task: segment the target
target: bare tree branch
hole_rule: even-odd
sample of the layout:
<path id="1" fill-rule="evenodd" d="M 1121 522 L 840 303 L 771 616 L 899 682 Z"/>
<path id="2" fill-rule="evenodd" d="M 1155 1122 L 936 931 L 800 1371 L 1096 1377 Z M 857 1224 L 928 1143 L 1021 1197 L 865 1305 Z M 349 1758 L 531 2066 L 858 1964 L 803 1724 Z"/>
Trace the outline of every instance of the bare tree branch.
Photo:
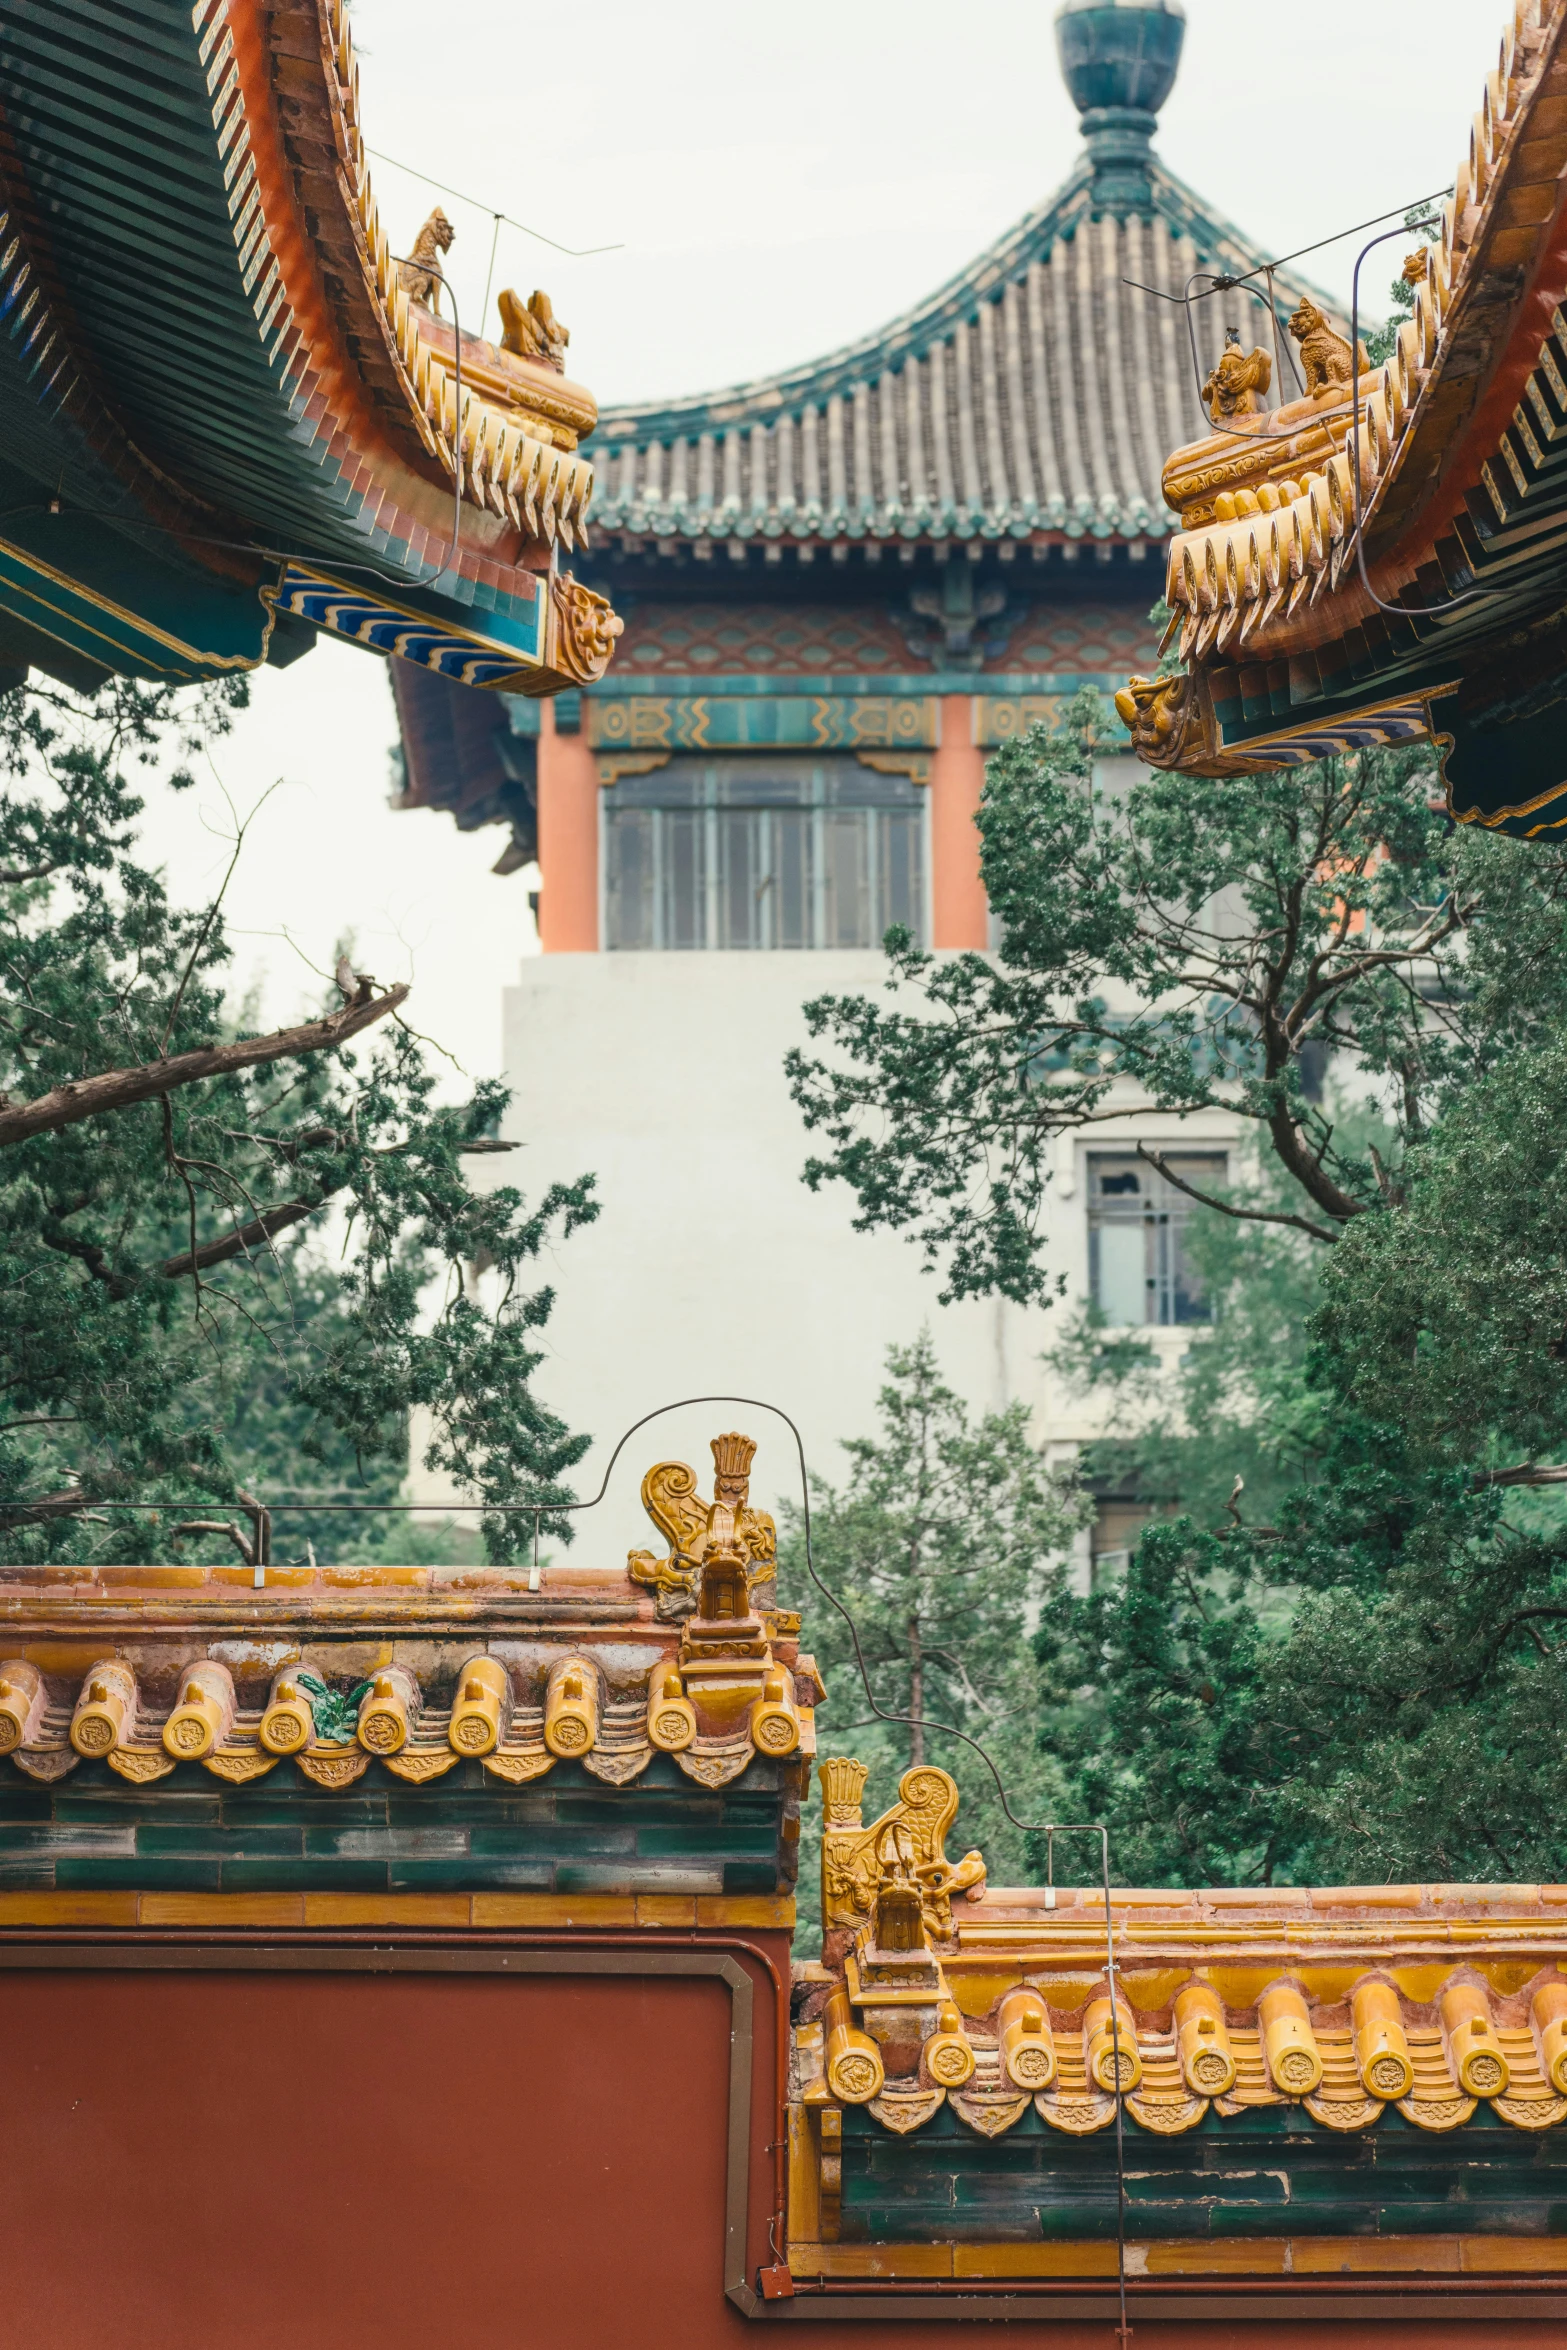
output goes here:
<path id="1" fill-rule="evenodd" d="M 285 1230 L 309 1217 L 345 1187 L 343 1180 L 328 1185 L 313 1198 L 288 1201 L 259 1212 L 255 1217 L 219 1238 L 169 1257 L 156 1269 L 159 1279 L 174 1279 L 199 1273 L 252 1251 Z M 477 1155 L 510 1151 L 521 1147 L 513 1142 L 479 1136 L 458 1146 L 461 1155 Z M 318 1129 L 306 1141 L 337 1141 L 341 1139 L 328 1129 Z M 376 1155 L 394 1157 L 395 1151 Z"/>
<path id="2" fill-rule="evenodd" d="M 156 1269 L 158 1277 L 167 1281 L 199 1273 L 246 1254 L 315 1212 L 342 1185 L 335 1185 L 314 1199 L 302 1199 L 278 1204 L 220 1238 L 193 1249 L 188 1248 L 167 1259 Z"/>
<path id="3" fill-rule="evenodd" d="M 186 1537 L 214 1534 L 226 1536 L 234 1545 L 246 1565 L 255 1565 L 254 1553 L 251 1541 L 232 1520 L 194 1520 L 181 1523 L 170 1530 L 170 1538 L 174 1543 Z"/>
<path id="4" fill-rule="evenodd" d="M 4 1503 L 0 1523 L 8 1533 L 22 1525 L 42 1523 L 63 1517 L 81 1514 L 92 1506 L 94 1496 L 72 1487 L 29 1503 Z"/>
<path id="5" fill-rule="evenodd" d="M 396 1008 L 410 992 L 407 985 L 397 985 L 378 997 L 365 997 L 324 1018 L 263 1037 L 198 1049 L 159 1061 L 104 1073 L 61 1087 L 24 1105 L 0 1108 L 0 1148 L 147 1100 L 179 1087 L 294 1056 L 333 1049 Z"/>
<path id="6" fill-rule="evenodd" d="M 1340 1235 L 1323 1226 L 1293 1213 L 1247 1209 L 1196 1189 L 1172 1171 L 1161 1156 L 1140 1143 L 1136 1147 L 1138 1156 L 1156 1169 L 1171 1185 L 1197 1202 L 1235 1219 L 1297 1228 L 1315 1239 L 1334 1245 Z"/>
<path id="7" fill-rule="evenodd" d="M 229 885 L 242 853 L 249 822 L 237 824 L 232 856 L 220 886 L 203 920 L 171 1003 L 160 1044 L 160 1052 L 166 1052 L 190 980 L 220 912 Z M 280 777 L 258 803 L 252 817 L 283 781 Z M 344 988 L 345 999 L 352 1000 L 353 990 Z"/>

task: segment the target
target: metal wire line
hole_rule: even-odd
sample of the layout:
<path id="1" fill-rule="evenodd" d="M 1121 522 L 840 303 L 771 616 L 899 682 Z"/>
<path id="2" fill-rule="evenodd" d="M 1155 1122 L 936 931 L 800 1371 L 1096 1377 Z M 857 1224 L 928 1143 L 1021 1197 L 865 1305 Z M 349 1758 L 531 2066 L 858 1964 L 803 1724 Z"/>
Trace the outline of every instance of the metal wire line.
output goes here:
<path id="1" fill-rule="evenodd" d="M 1421 205 L 1434 202 L 1452 192 L 1452 182 L 1424 197 L 1391 208 L 1343 230 L 1331 234 L 1281 257 L 1259 263 L 1244 273 L 1215 273 L 1210 293 L 1242 285 L 1259 275 L 1281 269 L 1294 260 L 1338 242 L 1397 214 L 1404 215 Z M 1160 299 L 1174 303 L 1187 299 L 1124 277 L 1122 282 L 1136 286 Z"/>
<path id="2" fill-rule="evenodd" d="M 988 1772 L 1005 1818 L 1022 1834 L 1046 1839 L 1049 1908 L 1054 1909 L 1054 1846 L 1056 1836 L 1089 1835 L 1099 1838 L 1104 1905 L 1114 2093 L 1117 2212 L 1118 2341 L 1130 2343 L 1126 2297 L 1126 2184 L 1119 2005 L 1109 1866 L 1109 1825 L 1103 1822 L 1025 1821 L 1015 1813 L 996 1762 L 982 1740 L 953 1725 L 891 1711 L 882 1706 L 873 1689 L 855 1617 L 843 1599 L 827 1584 L 815 1564 L 812 1545 L 809 1472 L 802 1434 L 791 1414 L 769 1400 L 733 1394 L 691 1396 L 656 1407 L 628 1426 L 610 1454 L 597 1493 L 585 1500 L 561 1502 L 441 1504 L 452 1511 L 490 1512 L 497 1515 L 530 1514 L 534 1517 L 534 1559 L 529 1581 L 530 1592 L 540 1589 L 539 1529 L 542 1518 L 591 1510 L 603 1502 L 615 1467 L 632 1436 L 662 1415 L 710 1404 L 739 1404 L 771 1413 L 789 1427 L 799 1467 L 805 1566 L 813 1583 L 847 1628 L 866 1701 L 876 1719 L 891 1725 L 914 1727 L 961 1742 L 977 1755 Z M 427 1503 L 312 1502 L 308 1499 L 266 1506 L 249 1504 L 257 1514 L 255 1573 L 258 1588 L 263 1587 L 270 1550 L 270 1520 L 273 1514 L 359 1513 L 370 1514 L 405 1513 L 432 1507 Z M 163 1502 L 91 1502 L 91 1508 L 129 1512 L 184 1511 L 193 1501 Z M 0 1509 L 27 1508 L 27 1503 L 0 1501 Z"/>
<path id="3" fill-rule="evenodd" d="M 1358 275 L 1361 262 L 1374 245 L 1403 233 L 1440 224 L 1433 216 L 1411 221 L 1408 214 L 1450 192 L 1445 188 L 1405 206 L 1396 208 L 1274 260 L 1265 261 L 1242 273 L 1200 270 L 1192 273 L 1178 295 L 1124 276 L 1121 282 L 1184 310 L 1199 406 L 1203 404 L 1203 375 L 1192 314 L 1194 304 L 1226 291 L 1241 290 L 1268 306 L 1280 391 L 1284 384 L 1273 275 L 1293 260 L 1346 238 L 1398 212 L 1399 226 L 1365 246 L 1356 260 L 1353 289 L 1351 346 L 1352 370 L 1358 394 L 1358 306 Z M 1284 431 L 1246 430 L 1213 422 L 1211 437 L 1227 437 L 1248 445 L 1294 439 L 1306 419 Z M 1269 284 L 1266 296 L 1249 281 L 1265 275 Z M 1297 383 L 1302 383 L 1292 353 L 1288 354 Z M 1191 291 L 1205 278 L 1208 282 L 1201 292 Z"/>
<path id="4" fill-rule="evenodd" d="M 584 249 L 569 248 L 507 215 L 426 173 L 404 163 L 384 152 L 367 146 L 366 152 L 385 163 L 479 211 L 488 213 L 496 223 L 504 223 L 567 257 L 586 258 L 625 248 L 623 241 Z"/>

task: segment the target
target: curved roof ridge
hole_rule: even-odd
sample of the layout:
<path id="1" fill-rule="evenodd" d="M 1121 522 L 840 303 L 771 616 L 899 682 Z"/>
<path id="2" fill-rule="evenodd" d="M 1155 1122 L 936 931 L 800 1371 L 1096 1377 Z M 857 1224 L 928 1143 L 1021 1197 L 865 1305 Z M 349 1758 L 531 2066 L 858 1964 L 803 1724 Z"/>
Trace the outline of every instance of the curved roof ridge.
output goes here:
<path id="1" fill-rule="evenodd" d="M 932 292 L 878 328 L 810 361 L 707 392 L 613 405 L 602 412 L 598 434 L 601 444 L 685 436 L 764 421 L 796 404 L 821 401 L 855 383 L 900 367 L 908 358 L 923 358 L 973 314 L 975 305 L 1046 256 L 1057 240 L 1073 233 L 1084 218 L 1092 218 L 1093 165 L 1085 154 L 1065 182 Z M 1269 257 L 1235 224 L 1219 213 L 1153 155 L 1147 170 L 1155 214 L 1177 233 L 1187 233 L 1204 259 L 1223 260 L 1239 275 L 1259 268 Z M 1279 282 L 1293 296 L 1307 294 L 1336 319 L 1340 306 L 1298 272 L 1279 272 Z"/>

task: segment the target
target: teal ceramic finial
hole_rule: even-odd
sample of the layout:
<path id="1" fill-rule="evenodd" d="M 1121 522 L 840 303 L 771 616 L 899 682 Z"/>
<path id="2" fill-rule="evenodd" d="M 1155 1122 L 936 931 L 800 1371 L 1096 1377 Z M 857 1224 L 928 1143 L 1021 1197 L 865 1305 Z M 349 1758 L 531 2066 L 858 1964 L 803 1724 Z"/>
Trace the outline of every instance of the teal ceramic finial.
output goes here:
<path id="1" fill-rule="evenodd" d="M 1056 33 L 1063 75 L 1078 110 L 1094 174 L 1094 210 L 1121 213 L 1151 208 L 1151 146 L 1159 112 L 1175 82 L 1185 31 L 1183 0 L 1062 0 L 1056 14 Z"/>

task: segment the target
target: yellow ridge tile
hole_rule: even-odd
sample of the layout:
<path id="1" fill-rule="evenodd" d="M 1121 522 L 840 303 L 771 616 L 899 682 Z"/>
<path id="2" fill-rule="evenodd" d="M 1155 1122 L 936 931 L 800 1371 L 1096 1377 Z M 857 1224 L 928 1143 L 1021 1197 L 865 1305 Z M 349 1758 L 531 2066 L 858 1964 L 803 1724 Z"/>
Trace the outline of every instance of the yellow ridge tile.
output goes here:
<path id="1" fill-rule="evenodd" d="M 1290 2246 L 1286 2239 L 1259 2238 L 1245 2241 L 1168 2241 L 1128 2247 L 1128 2275 L 1281 2274 L 1288 2271 Z"/>
<path id="2" fill-rule="evenodd" d="M 1459 2273 L 1460 2265 L 1458 2238 L 1433 2236 L 1429 2238 L 1345 2238 L 1295 2239 L 1291 2246 L 1291 2269 L 1295 2274 Z"/>
<path id="3" fill-rule="evenodd" d="M 225 1926 L 301 1926 L 305 1924 L 305 1898 L 302 1894 L 147 1893 L 139 1896 L 138 1922 L 144 1926 L 212 1925 Z"/>
<path id="4" fill-rule="evenodd" d="M 470 1897 L 463 1895 L 315 1893 L 304 1895 L 306 1926 L 354 1926 L 467 1927 L 471 1922 Z"/>
<path id="5" fill-rule="evenodd" d="M 772 1927 L 791 1930 L 796 1922 L 796 1906 L 793 1896 L 697 1896 L 697 1925 L 704 1927 Z"/>
<path id="6" fill-rule="evenodd" d="M 480 1893 L 472 1896 L 472 1923 L 484 1927 L 571 1926 L 633 1925 L 636 1921 L 636 1900 L 631 1894 L 563 1895 Z"/>
<path id="7" fill-rule="evenodd" d="M 137 1895 L 133 1892 L 39 1891 L 0 1893 L 0 1928 L 34 1925 L 62 1926 L 129 1926 L 137 1923 Z"/>
<path id="8" fill-rule="evenodd" d="M 810 2248 L 817 2263 L 809 2273 L 830 2277 L 859 2278 L 928 2278 L 952 2276 L 955 2247 L 949 2244 L 927 2245 L 825 2245 Z"/>
<path id="9" fill-rule="evenodd" d="M 1458 2240 L 1460 2270 L 1467 2274 L 1513 2272 L 1567 2274 L 1567 2237 L 1517 2238 L 1465 2236 Z"/>
<path id="10" fill-rule="evenodd" d="M 951 2250 L 951 2275 L 968 2279 L 1094 2276 L 1115 2275 L 1117 2263 L 1114 2243 L 1066 2242 L 1049 2244 L 1032 2244 L 952 2245 Z"/>

